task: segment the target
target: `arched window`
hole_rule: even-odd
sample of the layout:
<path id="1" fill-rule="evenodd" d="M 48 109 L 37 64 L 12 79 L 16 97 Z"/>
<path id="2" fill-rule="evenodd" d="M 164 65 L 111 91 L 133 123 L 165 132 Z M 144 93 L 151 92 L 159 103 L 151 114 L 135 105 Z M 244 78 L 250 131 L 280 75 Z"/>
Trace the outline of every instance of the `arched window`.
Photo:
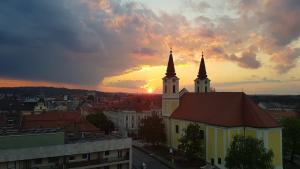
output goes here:
<path id="1" fill-rule="evenodd" d="M 173 86 L 173 93 L 177 92 L 176 91 L 176 88 L 174 84 Z"/>

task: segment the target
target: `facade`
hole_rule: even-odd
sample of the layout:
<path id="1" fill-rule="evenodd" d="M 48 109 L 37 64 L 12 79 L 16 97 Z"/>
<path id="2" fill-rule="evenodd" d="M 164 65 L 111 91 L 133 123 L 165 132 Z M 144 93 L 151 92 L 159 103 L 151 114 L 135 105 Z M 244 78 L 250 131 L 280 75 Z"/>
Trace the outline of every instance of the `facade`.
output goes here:
<path id="1" fill-rule="evenodd" d="M 16 133 L 12 135 L 0 135 L 0 169 L 65 169 L 63 168 L 75 169 L 131 169 L 131 154 L 132 153 L 131 144 L 131 139 L 112 136 L 101 136 L 90 138 L 83 138 L 76 140 L 68 141 L 63 131 L 53 129 L 43 130 L 28 130 L 21 133 Z"/>
<path id="2" fill-rule="evenodd" d="M 225 169 L 225 159 L 227 151 L 235 135 L 240 135 L 249 136 L 263 140 L 265 148 L 272 150 L 274 154 L 273 163 L 276 169 L 282 169 L 282 129 L 269 113 L 260 108 L 245 94 L 241 92 L 210 92 L 210 81 L 207 77 L 203 54 L 201 59 L 199 71 L 198 75 L 194 82 L 195 84 L 195 92 L 188 92 L 185 88 L 179 92 L 179 79 L 176 75 L 173 60 L 172 52 L 170 52 L 168 66 L 166 75 L 163 79 L 162 113 L 166 127 L 167 139 L 168 146 L 177 149 L 179 144 L 179 138 L 183 136 L 185 130 L 190 123 L 195 123 L 201 126 L 203 134 L 202 141 L 204 149 L 202 153 L 207 162 L 220 168 Z M 166 88 L 172 90 L 165 90 Z"/>
<path id="3" fill-rule="evenodd" d="M 128 111 L 124 110 L 122 111 L 106 111 L 102 112 L 107 116 L 107 118 L 113 122 L 116 128 L 118 128 L 119 132 L 121 132 L 121 134 L 125 136 L 128 135 L 137 134 L 139 125 L 141 120 L 147 117 L 153 115 L 151 114 L 156 114 L 160 115 L 160 111 L 158 110 L 140 111 L 142 112 L 132 111 Z"/>
<path id="4" fill-rule="evenodd" d="M 34 108 L 34 113 L 37 114 L 43 112 L 48 111 L 48 108 L 44 100 L 44 99 L 41 98 L 37 104 Z"/>

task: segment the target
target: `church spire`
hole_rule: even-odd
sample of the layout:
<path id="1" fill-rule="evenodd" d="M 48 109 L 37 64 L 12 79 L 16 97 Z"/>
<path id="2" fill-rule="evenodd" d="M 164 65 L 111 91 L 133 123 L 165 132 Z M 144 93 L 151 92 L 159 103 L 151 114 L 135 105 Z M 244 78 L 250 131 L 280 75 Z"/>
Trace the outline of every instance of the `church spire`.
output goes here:
<path id="1" fill-rule="evenodd" d="M 205 63 L 203 55 L 203 50 L 202 52 L 202 56 L 200 64 L 199 71 L 197 77 L 202 80 L 206 79 L 207 77 L 206 68 L 205 67 Z"/>
<path id="2" fill-rule="evenodd" d="M 175 77 L 176 76 L 174 64 L 173 59 L 172 52 L 172 48 L 170 48 L 170 52 L 168 64 L 166 75 L 168 77 Z"/>

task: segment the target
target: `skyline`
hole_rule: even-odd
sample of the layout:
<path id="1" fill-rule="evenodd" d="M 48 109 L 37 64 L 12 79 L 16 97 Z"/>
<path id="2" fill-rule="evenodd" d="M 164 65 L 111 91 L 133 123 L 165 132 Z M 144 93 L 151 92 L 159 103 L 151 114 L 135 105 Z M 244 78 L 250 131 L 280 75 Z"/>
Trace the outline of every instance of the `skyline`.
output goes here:
<path id="1" fill-rule="evenodd" d="M 249 94 L 300 94 L 300 67 L 299 63 L 300 49 L 300 20 L 295 19 L 300 15 L 300 2 L 296 0 L 251 0 L 221 0 L 212 2 L 203 0 L 167 0 L 163 1 L 127 0 L 118 1 L 100 0 L 86 1 L 82 0 L 46 1 L 31 0 L 23 2 L 13 0 L 0 2 L 0 87 L 29 86 L 44 86 L 89 89 L 107 92 L 161 93 L 162 79 L 165 74 L 170 47 L 172 47 L 175 67 L 177 75 L 180 79 L 180 88 L 186 87 L 193 92 L 193 84 L 198 72 L 202 50 L 204 55 L 208 77 L 216 91 L 243 91 Z"/>

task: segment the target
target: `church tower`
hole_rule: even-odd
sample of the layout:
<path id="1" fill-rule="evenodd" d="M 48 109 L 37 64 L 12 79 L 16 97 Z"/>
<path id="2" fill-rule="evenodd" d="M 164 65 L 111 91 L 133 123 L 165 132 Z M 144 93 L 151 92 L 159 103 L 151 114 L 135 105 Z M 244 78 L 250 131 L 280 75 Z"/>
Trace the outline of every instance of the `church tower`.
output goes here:
<path id="1" fill-rule="evenodd" d="M 206 69 L 205 67 L 205 63 L 203 55 L 203 51 L 202 54 L 202 56 L 200 64 L 199 71 L 197 77 L 194 81 L 195 85 L 194 84 L 195 88 L 195 93 L 203 93 L 210 92 L 210 81 L 207 77 Z"/>
<path id="2" fill-rule="evenodd" d="M 169 57 L 167 70 L 165 76 L 162 80 L 163 80 L 162 109 L 162 115 L 165 126 L 165 130 L 167 142 L 167 145 L 170 146 L 171 144 L 171 134 L 172 130 L 170 117 L 171 115 L 178 106 L 179 104 L 179 79 L 176 75 L 173 59 L 172 53 L 172 49 L 171 48 Z"/>
<path id="3" fill-rule="evenodd" d="M 179 79 L 176 75 L 173 59 L 172 53 L 172 49 L 171 48 L 170 52 L 167 70 L 165 76 L 162 80 L 163 80 L 163 84 L 162 107 L 162 116 L 169 117 L 172 113 L 177 107 L 179 102 Z"/>

